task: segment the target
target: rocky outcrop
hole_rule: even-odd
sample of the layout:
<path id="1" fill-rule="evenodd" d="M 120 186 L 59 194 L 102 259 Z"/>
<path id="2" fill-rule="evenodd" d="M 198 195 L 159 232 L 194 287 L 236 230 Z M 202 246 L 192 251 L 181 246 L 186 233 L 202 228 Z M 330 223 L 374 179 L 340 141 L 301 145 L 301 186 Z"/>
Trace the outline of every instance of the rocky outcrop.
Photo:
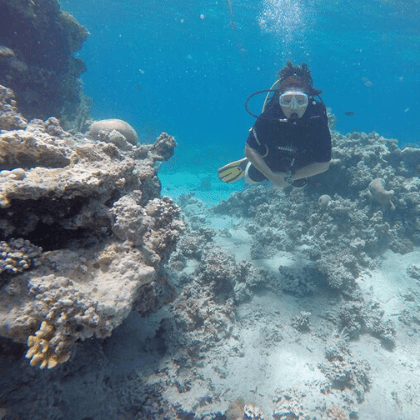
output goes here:
<path id="1" fill-rule="evenodd" d="M 81 128 L 89 115 L 90 102 L 83 94 L 79 77 L 87 69 L 81 59 L 73 57 L 73 53 L 81 48 L 89 33 L 86 28 L 81 25 L 69 14 L 60 10 L 60 6 L 57 0 L 31 1 L 27 0 L 17 1 L 0 0 L 0 83 L 14 91 L 20 111 L 26 119 L 38 118 L 43 119 L 53 116 L 59 118 L 62 125 L 67 128 Z"/>
<path id="2" fill-rule="evenodd" d="M 95 336 L 101 338 L 108 337 L 134 308 L 143 313 L 155 310 L 170 298 L 171 290 L 161 272 L 161 266 L 168 258 L 184 225 L 179 218 L 179 208 L 167 197 L 160 198 L 160 186 L 154 163 L 170 156 L 176 144 L 171 136 L 163 133 L 155 144 L 132 148 L 130 152 L 121 151 L 114 145 L 73 136 L 62 129 L 56 119 L 32 120 L 25 128 L 0 132 L 0 236 L 1 240 L 0 277 L 0 335 L 24 344 L 29 338 L 31 364 L 52 367 L 69 359 L 75 341 Z M 142 154 L 142 159 L 134 158 L 135 154 Z M 157 154 L 160 149 L 164 156 Z"/>

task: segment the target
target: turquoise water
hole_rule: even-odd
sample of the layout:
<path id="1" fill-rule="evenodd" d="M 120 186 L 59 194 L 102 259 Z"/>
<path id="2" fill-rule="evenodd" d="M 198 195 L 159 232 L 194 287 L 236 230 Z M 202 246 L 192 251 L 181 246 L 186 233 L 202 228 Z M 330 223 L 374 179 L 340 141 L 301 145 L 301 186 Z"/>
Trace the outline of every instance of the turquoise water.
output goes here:
<path id="1" fill-rule="evenodd" d="M 156 1 L 146 0 L 108 1 L 60 0 L 61 8 L 69 12 L 92 33 L 78 54 L 86 63 L 88 70 L 83 76 L 84 90 L 94 101 L 93 117 L 97 119 L 114 117 L 126 120 L 135 127 L 143 141 L 151 141 L 163 130 L 175 136 L 179 144 L 176 155 L 171 164 L 175 167 L 202 165 L 212 167 L 242 157 L 247 131 L 254 121 L 244 110 L 244 102 L 251 93 L 271 86 L 279 69 L 290 59 L 295 63 L 307 62 L 312 71 L 315 87 L 324 90 L 323 99 L 337 117 L 336 129 L 343 133 L 354 131 L 377 132 L 384 136 L 399 139 L 400 145 L 420 142 L 420 136 L 417 123 L 420 106 L 420 0 L 331 0 L 284 0 Z M 263 97 L 254 99 L 250 107 L 257 112 L 262 105 Z M 346 111 L 354 112 L 353 116 L 345 116 Z"/>

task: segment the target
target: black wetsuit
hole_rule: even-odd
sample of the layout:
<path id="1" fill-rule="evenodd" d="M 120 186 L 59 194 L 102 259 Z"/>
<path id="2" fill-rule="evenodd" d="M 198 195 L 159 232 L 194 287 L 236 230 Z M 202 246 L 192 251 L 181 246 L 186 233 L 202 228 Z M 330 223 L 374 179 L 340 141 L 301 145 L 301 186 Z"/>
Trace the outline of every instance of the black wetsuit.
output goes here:
<path id="1" fill-rule="evenodd" d="M 329 162 L 331 158 L 331 135 L 329 130 L 326 109 L 324 104 L 310 97 L 306 111 L 301 118 L 291 119 L 286 118 L 279 104 L 279 93 L 277 91 L 267 105 L 265 110 L 250 130 L 246 144 L 259 153 L 264 159 L 269 168 L 274 172 L 289 172 L 294 173 L 296 170 L 314 162 Z M 252 165 L 248 170 L 248 174 L 252 180 L 258 182 L 268 179 Z"/>

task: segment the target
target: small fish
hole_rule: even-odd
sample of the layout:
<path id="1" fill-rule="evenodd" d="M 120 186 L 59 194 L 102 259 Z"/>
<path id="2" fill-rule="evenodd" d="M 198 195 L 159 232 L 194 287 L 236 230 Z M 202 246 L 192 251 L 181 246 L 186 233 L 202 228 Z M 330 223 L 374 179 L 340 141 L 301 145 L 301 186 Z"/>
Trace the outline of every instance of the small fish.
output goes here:
<path id="1" fill-rule="evenodd" d="M 346 111 L 344 114 L 347 116 L 353 116 L 354 114 L 354 112 L 350 111 Z"/>
<path id="2" fill-rule="evenodd" d="M 135 88 L 137 91 L 141 91 L 142 89 L 142 85 L 136 85 Z"/>

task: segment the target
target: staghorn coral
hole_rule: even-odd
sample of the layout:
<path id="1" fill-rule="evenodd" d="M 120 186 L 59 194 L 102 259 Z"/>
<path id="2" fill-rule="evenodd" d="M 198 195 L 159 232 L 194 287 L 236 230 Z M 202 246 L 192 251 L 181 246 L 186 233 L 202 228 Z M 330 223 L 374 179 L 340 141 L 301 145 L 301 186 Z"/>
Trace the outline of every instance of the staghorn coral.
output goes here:
<path id="1" fill-rule="evenodd" d="M 26 354 L 25 357 L 30 360 L 30 366 L 39 366 L 40 370 L 46 368 L 50 369 L 55 367 L 59 364 L 65 363 L 71 357 L 71 343 L 69 344 L 58 335 L 54 335 L 54 330 L 53 326 L 45 321 L 43 321 L 38 331 L 33 335 L 28 337 L 28 345 L 29 349 Z"/>

